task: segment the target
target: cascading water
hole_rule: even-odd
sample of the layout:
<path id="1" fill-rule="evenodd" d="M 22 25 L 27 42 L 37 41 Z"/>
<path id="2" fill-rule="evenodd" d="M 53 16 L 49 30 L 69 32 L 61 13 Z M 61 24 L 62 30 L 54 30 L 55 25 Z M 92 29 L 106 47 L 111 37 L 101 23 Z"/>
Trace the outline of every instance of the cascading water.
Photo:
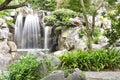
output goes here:
<path id="1" fill-rule="evenodd" d="M 28 14 L 26 17 L 25 21 L 24 26 L 22 37 L 22 48 L 25 49 L 31 49 L 32 48 L 33 49 L 41 47 L 38 45 L 39 40 L 38 42 L 40 35 L 39 37 L 40 33 L 40 30 L 39 19 L 36 13 L 35 15 L 32 14 Z"/>
<path id="2" fill-rule="evenodd" d="M 29 49 L 29 50 L 32 49 L 40 49 L 40 51 L 42 47 L 42 50 L 49 50 L 51 46 L 48 44 L 52 44 L 50 43 L 51 37 L 50 39 L 51 29 L 53 28 L 46 26 L 45 28 L 44 21 L 43 23 L 45 15 L 42 11 L 42 16 L 44 17 L 41 17 L 39 15 L 39 18 L 38 18 L 38 14 L 34 14 L 32 13 L 34 12 L 30 13 L 23 17 L 22 13 L 20 13 L 17 17 L 15 24 L 14 40 L 19 50 L 17 51 L 22 50 L 24 50 L 22 51 Z M 40 31 L 42 30 L 44 29 L 44 31 Z M 38 19 L 40 18 L 40 20 Z"/>
<path id="3" fill-rule="evenodd" d="M 45 27 L 44 28 L 44 37 L 45 35 L 44 42 L 44 49 L 47 50 L 48 50 L 48 48 L 49 44 L 48 46 L 49 42 L 48 44 L 49 40 L 48 42 L 49 35 L 48 30 L 49 32 L 49 27 L 47 26 Z"/>
<path id="4" fill-rule="evenodd" d="M 25 23 L 23 20 L 23 15 L 20 13 L 17 17 L 16 19 L 15 26 L 14 40 L 19 50 L 20 49 L 31 49 L 40 48 L 39 42 L 40 34 L 40 30 L 39 19 L 37 15 L 37 14 L 32 15 L 34 14 L 28 14 L 25 19 Z"/>
<path id="5" fill-rule="evenodd" d="M 22 37 L 23 25 L 23 17 L 22 13 L 19 13 L 19 14 L 16 19 L 15 26 L 14 39 L 15 42 L 18 48 L 21 48 Z"/>

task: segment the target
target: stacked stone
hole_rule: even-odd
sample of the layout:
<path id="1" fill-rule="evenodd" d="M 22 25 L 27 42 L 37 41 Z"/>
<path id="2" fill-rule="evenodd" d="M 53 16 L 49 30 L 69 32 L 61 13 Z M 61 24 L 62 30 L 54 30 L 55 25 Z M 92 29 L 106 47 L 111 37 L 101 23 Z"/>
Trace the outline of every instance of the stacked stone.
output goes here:
<path id="1" fill-rule="evenodd" d="M 14 53 L 17 49 L 17 48 L 14 42 L 10 41 L 8 41 L 9 35 L 9 30 L 8 25 L 7 25 L 5 20 L 0 18 L 0 70 L 3 70 L 1 71 L 6 70 L 7 65 L 11 63 L 13 59 L 13 51 Z"/>

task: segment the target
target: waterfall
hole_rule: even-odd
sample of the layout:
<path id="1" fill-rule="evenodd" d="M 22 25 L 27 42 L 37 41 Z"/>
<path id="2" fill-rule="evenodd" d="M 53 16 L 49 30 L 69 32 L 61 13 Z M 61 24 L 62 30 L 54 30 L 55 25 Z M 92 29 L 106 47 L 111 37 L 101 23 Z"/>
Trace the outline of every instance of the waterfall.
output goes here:
<path id="1" fill-rule="evenodd" d="M 48 30 L 49 32 L 49 27 L 47 26 L 45 27 L 44 28 L 44 49 L 47 50 L 49 45 L 48 46 L 49 43 L 48 38 L 49 40 L 49 35 Z"/>
<path id="2" fill-rule="evenodd" d="M 29 49 L 33 48 L 31 49 L 39 48 L 39 44 L 38 43 L 40 42 L 38 41 L 40 36 L 39 37 L 40 33 L 40 30 L 39 19 L 36 13 L 35 15 L 32 14 L 28 14 L 26 17 L 23 30 L 22 39 L 22 48 L 25 49 Z"/>
<path id="3" fill-rule="evenodd" d="M 17 48 L 21 48 L 22 37 L 23 25 L 23 16 L 21 12 L 17 17 L 16 19 L 15 26 L 14 39 L 15 42 L 17 46 Z"/>
<path id="4" fill-rule="evenodd" d="M 40 36 L 40 30 L 39 19 L 37 15 L 37 14 L 32 15 L 34 14 L 28 14 L 25 19 L 25 23 L 23 20 L 23 16 L 21 13 L 17 16 L 16 20 L 15 25 L 14 40 L 19 50 L 20 49 L 22 48 L 23 49 L 31 49 L 40 48 L 40 42 L 39 44 L 40 40 L 39 42 Z"/>
<path id="5" fill-rule="evenodd" d="M 23 49 L 21 50 L 26 49 L 30 49 L 28 50 L 33 49 L 41 49 L 41 48 L 45 50 L 50 50 L 48 49 L 52 46 L 48 44 L 52 44 L 50 42 L 51 38 L 50 37 L 52 27 L 46 26 L 45 28 L 45 25 L 43 21 L 44 21 L 44 18 L 42 18 L 46 15 L 42 12 L 42 17 L 39 16 L 38 18 L 38 14 L 28 13 L 30 14 L 25 15 L 25 17 L 20 13 L 17 17 L 15 24 L 14 40 L 18 48 L 19 49 Z"/>

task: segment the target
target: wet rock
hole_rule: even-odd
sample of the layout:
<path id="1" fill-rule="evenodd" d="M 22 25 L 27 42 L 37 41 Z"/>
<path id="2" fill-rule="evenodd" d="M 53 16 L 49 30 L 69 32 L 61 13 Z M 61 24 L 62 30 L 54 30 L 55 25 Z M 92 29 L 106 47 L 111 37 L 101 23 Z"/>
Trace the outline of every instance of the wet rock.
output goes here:
<path id="1" fill-rule="evenodd" d="M 10 48 L 10 52 L 16 52 L 17 51 L 17 47 L 15 43 L 12 41 L 8 41 L 8 45 Z"/>

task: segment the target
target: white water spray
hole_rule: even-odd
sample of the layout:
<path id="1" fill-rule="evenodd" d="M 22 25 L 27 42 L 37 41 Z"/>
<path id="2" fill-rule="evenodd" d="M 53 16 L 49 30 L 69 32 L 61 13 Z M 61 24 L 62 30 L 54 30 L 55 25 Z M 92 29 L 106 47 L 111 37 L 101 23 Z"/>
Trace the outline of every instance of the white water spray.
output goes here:
<path id="1" fill-rule="evenodd" d="M 45 35 L 44 40 L 44 49 L 47 50 L 49 45 L 48 46 L 49 42 L 48 44 L 49 40 L 48 42 L 49 34 L 48 30 L 49 32 L 49 27 L 47 26 L 45 27 L 44 28 L 44 37 Z"/>
<path id="2" fill-rule="evenodd" d="M 23 31 L 22 40 L 22 48 L 25 49 L 29 49 L 34 48 L 32 49 L 39 48 L 38 41 L 40 33 L 40 30 L 39 19 L 36 13 L 35 15 L 32 14 L 28 14 L 26 17 Z"/>
<path id="3" fill-rule="evenodd" d="M 15 26 L 14 39 L 15 42 L 17 46 L 17 48 L 21 48 L 22 37 L 23 25 L 23 16 L 21 12 L 17 17 L 16 19 Z"/>

